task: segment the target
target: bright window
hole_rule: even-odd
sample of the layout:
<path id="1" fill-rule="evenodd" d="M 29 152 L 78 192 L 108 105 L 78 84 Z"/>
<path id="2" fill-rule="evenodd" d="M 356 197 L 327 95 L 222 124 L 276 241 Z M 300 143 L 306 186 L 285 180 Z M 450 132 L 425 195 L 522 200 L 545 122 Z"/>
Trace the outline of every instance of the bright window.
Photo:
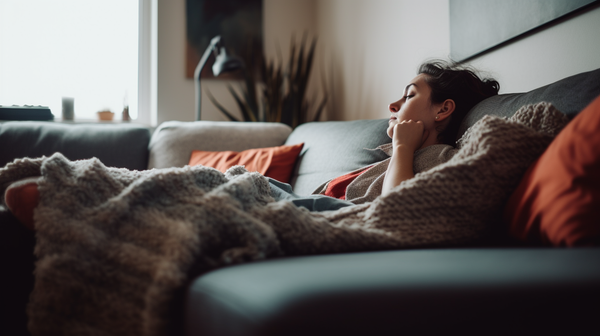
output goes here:
<path id="1" fill-rule="evenodd" d="M 97 119 L 96 112 L 105 109 L 115 111 L 115 119 L 119 121 L 124 106 L 128 104 L 131 117 L 135 119 L 138 115 L 138 54 L 139 0 L 0 0 L 0 105 L 40 105 L 49 106 L 56 119 L 61 119 L 62 97 L 74 97 L 75 119 Z"/>

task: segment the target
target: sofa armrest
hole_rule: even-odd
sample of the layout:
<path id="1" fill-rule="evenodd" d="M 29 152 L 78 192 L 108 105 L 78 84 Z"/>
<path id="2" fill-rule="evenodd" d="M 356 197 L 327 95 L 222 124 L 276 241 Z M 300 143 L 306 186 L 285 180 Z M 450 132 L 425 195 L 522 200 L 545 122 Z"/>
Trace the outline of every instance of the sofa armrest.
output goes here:
<path id="1" fill-rule="evenodd" d="M 389 251 L 281 258 L 222 268 L 204 274 L 195 279 L 187 289 L 185 309 L 185 335 L 404 335 L 591 335 L 598 327 L 595 318 L 600 312 L 597 303 L 600 298 L 600 248 L 567 249 L 549 248 L 495 248 L 485 249 L 465 248 L 461 249 L 432 249 Z"/>
<path id="2" fill-rule="evenodd" d="M 283 145 L 292 130 L 289 126 L 279 123 L 264 123 L 220 122 L 204 121 L 190 122 L 168 121 L 158 127 L 151 138 L 149 146 L 149 158 L 148 169 L 157 168 L 182 167 L 188 164 L 193 150 L 216 151 L 241 151 L 253 148 L 273 147 Z"/>

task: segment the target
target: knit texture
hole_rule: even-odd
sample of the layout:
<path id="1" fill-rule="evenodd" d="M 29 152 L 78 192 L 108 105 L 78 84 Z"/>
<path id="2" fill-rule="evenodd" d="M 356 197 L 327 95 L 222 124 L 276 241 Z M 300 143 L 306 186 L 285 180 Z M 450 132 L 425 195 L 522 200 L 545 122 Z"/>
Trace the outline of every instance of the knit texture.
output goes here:
<path id="1" fill-rule="evenodd" d="M 28 308 L 29 330 L 34 335 L 169 335 L 182 324 L 175 316 L 181 316 L 183 289 L 193 277 L 214 268 L 280 256 L 455 245 L 475 241 L 489 232 L 491 219 L 497 215 L 528 166 L 539 156 L 565 123 L 567 118 L 548 104 L 523 107 L 509 120 L 487 116 L 475 124 L 462 139 L 458 153 L 449 161 L 400 184 L 391 193 L 372 202 L 319 213 L 312 213 L 287 201 L 274 202 L 270 196 L 268 181 L 260 174 L 247 172 L 239 165 L 224 173 L 202 166 L 143 171 L 109 168 L 96 159 L 71 162 L 58 153 L 50 157 L 16 160 L 0 170 L 0 186 L 25 177 L 39 175 L 40 202 L 34 213 L 36 228 L 36 254 L 35 285 Z"/>

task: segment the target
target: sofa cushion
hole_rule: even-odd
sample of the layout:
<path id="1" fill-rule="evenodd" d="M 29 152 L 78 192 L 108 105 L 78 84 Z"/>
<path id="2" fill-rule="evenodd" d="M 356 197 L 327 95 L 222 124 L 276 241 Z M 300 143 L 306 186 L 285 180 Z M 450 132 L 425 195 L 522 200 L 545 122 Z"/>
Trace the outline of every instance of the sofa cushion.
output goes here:
<path id="1" fill-rule="evenodd" d="M 148 153 L 147 149 L 150 138 L 150 130 L 146 127 L 134 124 L 68 124 L 53 122 L 16 121 L 0 123 L 0 143 L 2 147 L 0 154 L 0 168 L 16 158 L 50 156 L 56 152 L 60 152 L 70 160 L 88 159 L 94 157 L 100 159 L 106 166 L 141 170 L 146 169 L 148 158 Z"/>
<path id="2" fill-rule="evenodd" d="M 536 243 L 542 243 L 555 246 L 578 246 L 593 245 L 600 246 L 600 174 L 600 96 L 563 129 L 540 158 L 530 167 L 510 199 L 505 210 L 505 217 L 509 224 L 511 235 L 521 240 Z"/>
<path id="3" fill-rule="evenodd" d="M 224 173 L 233 166 L 238 165 L 244 165 L 246 169 L 251 172 L 256 171 L 265 176 L 270 177 L 284 183 L 288 183 L 291 177 L 298 156 L 303 147 L 303 143 L 295 145 L 251 149 L 240 152 L 226 151 L 221 152 L 205 151 L 193 151 L 189 163 L 190 166 L 201 165 L 215 168 Z"/>
<path id="4" fill-rule="evenodd" d="M 212 151 L 233 151 L 238 152 L 254 148 L 281 146 L 292 130 L 289 126 L 279 123 L 218 122 L 204 121 L 190 122 L 168 121 L 160 125 L 153 134 L 149 146 L 149 154 L 148 169 L 157 168 L 182 167 L 189 163 L 191 155 L 193 150 Z"/>
<path id="5" fill-rule="evenodd" d="M 307 195 L 314 191 L 319 185 L 328 180 L 382 160 L 388 157 L 385 153 L 374 148 L 391 141 L 386 132 L 388 124 L 388 119 L 371 120 L 314 122 L 299 125 L 287 139 L 286 144 L 293 144 L 304 142 L 305 144 L 297 163 L 295 173 L 291 183 L 295 192 L 300 195 Z"/>
<path id="6" fill-rule="evenodd" d="M 493 115 L 509 117 L 513 115 L 522 105 L 533 104 L 544 101 L 552 103 L 556 108 L 571 118 L 572 118 L 590 103 L 596 97 L 600 94 L 600 69 L 583 73 L 568 77 L 546 86 L 524 93 L 504 94 L 488 98 L 476 105 L 466 116 L 462 123 L 457 136 L 457 139 L 461 137 L 466 130 L 485 115 Z"/>

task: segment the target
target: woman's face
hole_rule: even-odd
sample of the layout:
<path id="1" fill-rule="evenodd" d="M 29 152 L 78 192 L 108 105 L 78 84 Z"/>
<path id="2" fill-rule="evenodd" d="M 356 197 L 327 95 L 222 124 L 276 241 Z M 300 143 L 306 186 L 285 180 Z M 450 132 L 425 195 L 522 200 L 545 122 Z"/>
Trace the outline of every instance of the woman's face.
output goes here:
<path id="1" fill-rule="evenodd" d="M 392 137 L 394 124 L 409 120 L 422 122 L 425 130 L 430 132 L 434 130 L 435 126 L 435 122 L 436 112 L 434 104 L 432 104 L 430 99 L 431 89 L 425 80 L 427 74 L 419 74 L 404 88 L 403 97 L 399 100 L 390 104 L 389 109 L 391 115 L 387 132 L 388 136 Z"/>

